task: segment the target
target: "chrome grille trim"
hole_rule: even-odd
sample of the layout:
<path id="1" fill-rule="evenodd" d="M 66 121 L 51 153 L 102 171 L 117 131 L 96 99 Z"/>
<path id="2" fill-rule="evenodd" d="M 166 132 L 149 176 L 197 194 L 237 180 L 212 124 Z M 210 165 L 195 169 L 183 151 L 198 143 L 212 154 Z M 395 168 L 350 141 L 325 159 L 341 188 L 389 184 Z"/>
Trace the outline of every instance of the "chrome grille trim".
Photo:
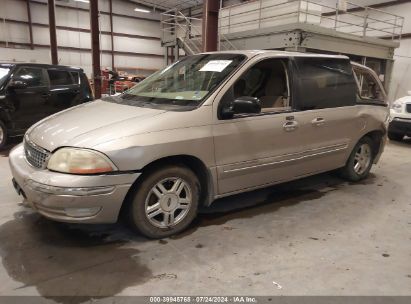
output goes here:
<path id="1" fill-rule="evenodd" d="M 36 168 L 43 169 L 45 169 L 47 165 L 47 161 L 51 154 L 51 153 L 33 143 L 28 137 L 29 136 L 25 136 L 24 141 L 24 150 L 26 159 L 28 163 L 32 166 Z"/>

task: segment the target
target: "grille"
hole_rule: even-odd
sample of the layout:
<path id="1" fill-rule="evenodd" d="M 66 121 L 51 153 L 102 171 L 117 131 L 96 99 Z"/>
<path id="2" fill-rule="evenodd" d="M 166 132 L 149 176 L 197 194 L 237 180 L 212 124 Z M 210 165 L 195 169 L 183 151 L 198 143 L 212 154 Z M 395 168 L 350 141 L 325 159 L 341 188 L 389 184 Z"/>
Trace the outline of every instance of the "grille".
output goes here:
<path id="1" fill-rule="evenodd" d="M 24 141 L 24 149 L 26 158 L 29 164 L 37 168 L 45 168 L 46 162 L 50 154 L 49 152 L 35 145 L 28 140 L 26 138 Z"/>
<path id="2" fill-rule="evenodd" d="M 406 111 L 409 113 L 411 113 L 411 104 L 406 104 Z"/>

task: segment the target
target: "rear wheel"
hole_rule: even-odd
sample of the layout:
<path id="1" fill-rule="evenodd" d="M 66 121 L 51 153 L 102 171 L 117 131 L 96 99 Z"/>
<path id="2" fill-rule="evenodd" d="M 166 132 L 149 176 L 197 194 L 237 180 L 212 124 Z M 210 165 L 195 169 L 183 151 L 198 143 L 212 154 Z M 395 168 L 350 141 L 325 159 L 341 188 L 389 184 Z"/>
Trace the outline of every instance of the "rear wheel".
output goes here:
<path id="1" fill-rule="evenodd" d="M 405 134 L 397 133 L 388 132 L 388 137 L 390 140 L 397 141 L 401 141 L 403 139 L 404 135 Z"/>
<path id="2" fill-rule="evenodd" d="M 374 146 L 374 142 L 368 137 L 364 137 L 357 143 L 352 152 L 345 166 L 340 171 L 342 176 L 347 179 L 351 181 L 359 181 L 367 177 L 371 169 L 375 155 Z"/>
<path id="3" fill-rule="evenodd" d="M 127 213 L 128 221 L 131 227 L 150 238 L 163 238 L 180 232 L 186 228 L 190 224 L 197 214 L 200 194 L 200 184 L 196 175 L 188 168 L 181 166 L 168 166 L 156 170 L 145 176 L 143 180 L 138 186 L 131 199 Z"/>
<path id="4" fill-rule="evenodd" d="M 6 146 L 7 140 L 7 130 L 5 125 L 1 120 L 0 122 L 0 150 L 4 148 Z"/>

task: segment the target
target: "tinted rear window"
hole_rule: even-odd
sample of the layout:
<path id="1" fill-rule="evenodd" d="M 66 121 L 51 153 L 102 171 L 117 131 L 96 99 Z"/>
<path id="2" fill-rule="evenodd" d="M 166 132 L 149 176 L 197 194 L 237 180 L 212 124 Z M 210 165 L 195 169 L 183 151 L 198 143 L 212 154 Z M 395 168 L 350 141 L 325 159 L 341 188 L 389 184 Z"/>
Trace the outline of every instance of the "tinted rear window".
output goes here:
<path id="1" fill-rule="evenodd" d="M 298 107 L 302 110 L 330 108 L 355 105 L 356 99 L 356 85 L 351 65 L 348 59 L 322 58 L 296 58 L 297 68 L 297 81 L 296 91 Z"/>
<path id="2" fill-rule="evenodd" d="M 73 84 L 73 80 L 71 77 L 69 72 L 68 71 L 58 70 L 48 70 L 49 80 L 50 78 L 50 83 L 53 87 L 54 84 L 55 86 L 60 85 L 68 85 Z"/>
<path id="3" fill-rule="evenodd" d="M 70 72 L 71 75 L 73 79 L 75 84 L 79 84 L 80 82 L 79 73 L 77 72 Z"/>

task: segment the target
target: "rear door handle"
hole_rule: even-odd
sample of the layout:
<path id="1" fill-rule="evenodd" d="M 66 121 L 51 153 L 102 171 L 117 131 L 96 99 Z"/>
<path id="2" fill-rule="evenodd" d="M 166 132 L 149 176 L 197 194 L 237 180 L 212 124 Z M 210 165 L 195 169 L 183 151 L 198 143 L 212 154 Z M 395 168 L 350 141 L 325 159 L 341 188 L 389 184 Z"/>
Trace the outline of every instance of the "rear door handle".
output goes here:
<path id="1" fill-rule="evenodd" d="M 44 98 L 49 98 L 50 96 L 50 94 L 48 93 L 43 93 L 40 95 Z"/>
<path id="2" fill-rule="evenodd" d="M 283 128 L 286 132 L 290 132 L 296 130 L 298 127 L 298 122 L 296 121 L 288 121 L 283 124 Z"/>
<path id="3" fill-rule="evenodd" d="M 325 124 L 325 119 L 321 117 L 316 117 L 318 118 L 313 119 L 311 123 L 313 124 L 311 125 L 317 126 L 321 126 Z"/>

